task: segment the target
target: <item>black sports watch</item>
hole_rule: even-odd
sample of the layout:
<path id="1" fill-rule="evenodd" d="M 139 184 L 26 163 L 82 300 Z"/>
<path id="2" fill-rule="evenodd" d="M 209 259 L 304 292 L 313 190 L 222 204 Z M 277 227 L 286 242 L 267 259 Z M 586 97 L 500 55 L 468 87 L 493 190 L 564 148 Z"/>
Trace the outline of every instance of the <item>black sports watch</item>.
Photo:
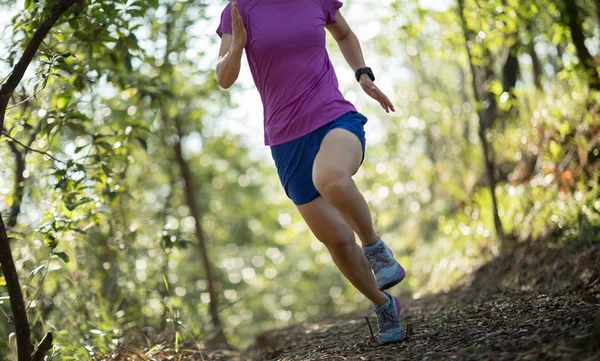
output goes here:
<path id="1" fill-rule="evenodd" d="M 370 67 L 359 68 L 355 73 L 355 77 L 357 81 L 361 81 L 360 80 L 361 75 L 366 74 L 368 75 L 371 80 L 371 81 L 375 81 L 375 77 Z"/>

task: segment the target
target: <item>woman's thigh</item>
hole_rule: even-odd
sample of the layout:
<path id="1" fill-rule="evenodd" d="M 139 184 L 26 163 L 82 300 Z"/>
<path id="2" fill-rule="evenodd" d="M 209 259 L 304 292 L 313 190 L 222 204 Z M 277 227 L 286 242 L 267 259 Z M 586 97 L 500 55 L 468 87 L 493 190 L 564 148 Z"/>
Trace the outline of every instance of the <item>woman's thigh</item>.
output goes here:
<path id="1" fill-rule="evenodd" d="M 316 185 L 322 178 L 339 177 L 352 177 L 357 171 L 361 164 L 363 157 L 363 147 L 356 135 L 345 129 L 337 128 L 332 130 L 326 135 L 316 156 L 313 167 L 313 181 Z"/>

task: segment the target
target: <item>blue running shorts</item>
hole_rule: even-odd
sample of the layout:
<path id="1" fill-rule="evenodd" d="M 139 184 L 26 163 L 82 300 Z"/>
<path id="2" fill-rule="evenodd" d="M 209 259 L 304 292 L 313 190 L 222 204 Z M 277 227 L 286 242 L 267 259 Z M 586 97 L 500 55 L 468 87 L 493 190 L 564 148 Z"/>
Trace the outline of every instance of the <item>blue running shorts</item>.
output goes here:
<path id="1" fill-rule="evenodd" d="M 312 201 L 320 196 L 312 181 L 312 172 L 314 161 L 324 138 L 333 129 L 340 128 L 345 129 L 356 135 L 362 144 L 363 152 L 363 161 L 366 147 L 366 142 L 364 126 L 367 122 L 367 118 L 359 112 L 348 112 L 335 120 L 299 138 L 277 145 L 271 147 L 271 151 L 278 173 L 281 183 L 288 197 L 297 205 L 301 205 Z"/>

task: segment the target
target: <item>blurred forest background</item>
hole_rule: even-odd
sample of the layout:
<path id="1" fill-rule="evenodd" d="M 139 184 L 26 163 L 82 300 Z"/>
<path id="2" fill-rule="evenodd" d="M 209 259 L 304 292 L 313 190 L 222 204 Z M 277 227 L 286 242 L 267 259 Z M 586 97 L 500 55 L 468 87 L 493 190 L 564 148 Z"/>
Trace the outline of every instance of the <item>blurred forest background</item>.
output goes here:
<path id="1" fill-rule="evenodd" d="M 50 331 L 55 339 L 48 354 L 52 360 L 100 359 L 130 339 L 160 337 L 176 344 L 213 342 L 242 348 L 251 344 L 258 333 L 287 324 L 367 308 L 370 304 L 341 278 L 325 248 L 313 238 L 281 188 L 267 149 L 262 147 L 261 108 L 246 69 L 240 85 L 226 92 L 218 88 L 213 70 L 217 56 L 216 25 L 225 0 L 0 0 L 1 34 L 0 55 L 0 130 L 0 207 L 3 222 L 0 231 L 0 360 L 11 359 L 18 347 L 26 353 Z M 369 65 L 375 69 L 379 84 L 397 107 L 396 114 L 386 115 L 362 94 L 329 34 L 329 49 L 344 93 L 369 117 L 367 158 L 356 179 L 372 208 L 378 230 L 408 270 L 410 276 L 399 288 L 415 297 L 447 290 L 504 249 L 529 239 L 554 238 L 574 248 L 582 242 L 600 242 L 599 131 L 600 2 L 589 0 L 503 0 L 401 1 L 347 0 L 342 11 L 362 42 Z"/>

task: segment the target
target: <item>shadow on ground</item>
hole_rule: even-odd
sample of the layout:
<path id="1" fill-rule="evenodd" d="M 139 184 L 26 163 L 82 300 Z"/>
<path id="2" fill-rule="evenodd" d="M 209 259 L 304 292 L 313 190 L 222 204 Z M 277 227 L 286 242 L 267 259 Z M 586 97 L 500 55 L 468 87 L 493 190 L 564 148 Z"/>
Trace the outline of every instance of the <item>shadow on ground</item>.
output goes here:
<path id="1" fill-rule="evenodd" d="M 562 247 L 558 244 L 537 241 L 520 244 L 506 251 L 476 271 L 471 278 L 449 293 L 429 295 L 420 299 L 403 302 L 403 321 L 409 330 L 409 337 L 403 343 L 381 347 L 372 342 L 365 316 L 370 319 L 372 325 L 376 325 L 373 311 L 368 310 L 318 322 L 298 324 L 261 334 L 252 348 L 244 353 L 221 350 L 190 351 L 184 355 L 174 355 L 166 350 L 161 355 L 152 355 L 152 360 L 277 360 L 281 361 L 304 360 L 548 360 L 600 360 L 600 244 L 582 244 L 575 249 Z"/>

